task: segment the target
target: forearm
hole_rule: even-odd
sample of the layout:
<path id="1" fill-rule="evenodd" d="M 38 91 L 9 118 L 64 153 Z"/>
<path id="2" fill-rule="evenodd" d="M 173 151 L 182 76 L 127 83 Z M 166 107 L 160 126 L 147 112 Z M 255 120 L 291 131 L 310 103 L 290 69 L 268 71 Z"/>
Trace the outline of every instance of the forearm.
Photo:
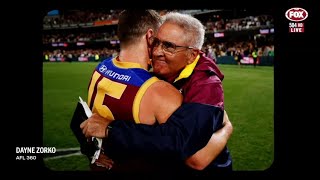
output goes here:
<path id="1" fill-rule="evenodd" d="M 224 127 L 213 134 L 212 135 L 207 145 L 203 148 L 190 157 L 185 161 L 186 165 L 187 165 L 194 169 L 198 170 L 202 170 L 210 164 L 222 151 L 225 147 L 230 136 L 229 128 L 228 127 Z"/>
<path id="2" fill-rule="evenodd" d="M 185 159 L 195 153 L 206 145 L 214 131 L 217 121 L 222 121 L 223 112 L 220 108 L 196 103 L 190 103 L 188 104 L 184 104 L 176 111 L 170 117 L 166 123 L 159 125 L 149 126 L 151 125 L 136 124 L 132 122 L 119 121 L 115 121 L 110 124 L 112 127 L 108 133 L 108 138 L 106 138 L 104 143 L 106 146 L 113 154 L 130 153 L 130 155 L 143 154 L 173 153 L 179 155 L 181 159 Z"/>
<path id="3" fill-rule="evenodd" d="M 199 170 L 201 170 L 205 168 L 215 159 L 216 159 L 226 146 L 228 140 L 232 134 L 233 130 L 233 127 L 231 122 L 226 111 L 224 111 L 223 121 L 222 123 L 223 127 L 213 134 L 210 139 L 207 145 L 195 154 L 189 158 L 187 159 L 185 163 L 192 168 Z"/>

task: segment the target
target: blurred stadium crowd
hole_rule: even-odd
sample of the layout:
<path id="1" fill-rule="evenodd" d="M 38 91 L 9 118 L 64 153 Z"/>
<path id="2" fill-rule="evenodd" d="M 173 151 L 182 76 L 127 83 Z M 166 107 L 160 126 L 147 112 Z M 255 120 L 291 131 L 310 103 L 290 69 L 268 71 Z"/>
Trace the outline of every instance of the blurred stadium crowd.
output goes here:
<path id="1" fill-rule="evenodd" d="M 42 36 L 44 61 L 100 61 L 106 58 L 117 56 L 119 49 L 119 41 L 116 34 L 118 16 L 121 10 L 99 9 L 94 10 L 53 10 L 46 15 L 43 20 L 43 32 Z M 245 57 L 252 57 L 253 50 L 260 57 L 274 57 L 274 20 L 270 11 L 263 12 L 259 11 L 250 11 L 245 9 L 219 10 L 210 10 L 203 9 L 201 10 L 170 10 L 190 14 L 199 19 L 205 25 L 206 31 L 206 39 L 202 50 L 209 56 L 215 59 L 226 56 L 235 57 L 235 61 L 241 54 L 240 58 Z M 157 10 L 161 15 L 166 14 L 168 10 Z"/>

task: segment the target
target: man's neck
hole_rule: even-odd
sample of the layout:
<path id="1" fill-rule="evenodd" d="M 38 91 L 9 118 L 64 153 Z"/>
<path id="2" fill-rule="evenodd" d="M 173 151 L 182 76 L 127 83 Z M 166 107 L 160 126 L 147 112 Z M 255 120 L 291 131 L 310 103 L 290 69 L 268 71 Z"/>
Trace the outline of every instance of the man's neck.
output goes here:
<path id="1" fill-rule="evenodd" d="M 176 76 L 173 76 L 166 78 L 166 81 L 170 83 L 171 85 L 173 83 L 178 76 L 179 75 L 174 75 Z"/>
<path id="2" fill-rule="evenodd" d="M 119 55 L 119 61 L 124 62 L 131 62 L 140 64 L 145 70 L 148 70 L 148 61 L 150 60 L 148 54 L 147 49 L 142 46 L 137 45 L 139 46 L 124 48 L 126 49 L 121 49 Z"/>

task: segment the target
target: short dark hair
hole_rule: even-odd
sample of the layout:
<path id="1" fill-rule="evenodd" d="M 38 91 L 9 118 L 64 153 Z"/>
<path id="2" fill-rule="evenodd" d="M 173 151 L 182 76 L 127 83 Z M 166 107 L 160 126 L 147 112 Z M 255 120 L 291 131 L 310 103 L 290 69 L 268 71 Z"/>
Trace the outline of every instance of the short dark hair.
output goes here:
<path id="1" fill-rule="evenodd" d="M 119 14 L 118 29 L 118 37 L 122 45 L 134 42 L 136 39 L 140 37 L 146 33 L 148 29 L 152 29 L 156 32 L 160 26 L 162 22 L 162 19 L 160 15 L 154 10 L 124 10 Z"/>

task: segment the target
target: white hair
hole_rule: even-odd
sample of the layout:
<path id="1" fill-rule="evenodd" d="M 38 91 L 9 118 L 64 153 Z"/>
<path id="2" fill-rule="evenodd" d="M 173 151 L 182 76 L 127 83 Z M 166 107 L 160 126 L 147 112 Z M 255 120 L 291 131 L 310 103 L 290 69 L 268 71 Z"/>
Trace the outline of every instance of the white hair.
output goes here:
<path id="1" fill-rule="evenodd" d="M 185 38 L 185 41 L 190 43 L 190 46 L 200 49 L 202 48 L 204 41 L 205 32 L 205 28 L 204 26 L 199 20 L 188 14 L 183 14 L 176 12 L 168 12 L 164 17 L 164 19 L 163 23 L 173 23 L 177 25 L 183 29 L 185 33 L 181 36 Z"/>

